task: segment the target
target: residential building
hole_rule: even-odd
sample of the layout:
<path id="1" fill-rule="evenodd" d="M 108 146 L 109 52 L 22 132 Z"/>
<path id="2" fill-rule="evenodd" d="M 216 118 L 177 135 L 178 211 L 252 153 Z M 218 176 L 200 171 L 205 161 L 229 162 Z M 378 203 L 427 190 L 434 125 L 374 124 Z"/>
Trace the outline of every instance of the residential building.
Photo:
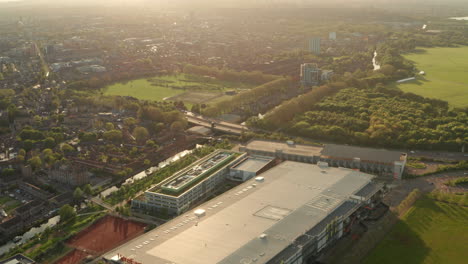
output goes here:
<path id="1" fill-rule="evenodd" d="M 23 222 L 21 218 L 22 217 L 16 216 L 14 217 L 9 219 L 1 223 L 0 224 L 0 233 L 2 236 L 9 237 L 17 233 L 23 229 Z"/>
<path id="2" fill-rule="evenodd" d="M 321 52 L 321 39 L 317 37 L 316 37 L 309 39 L 309 51 L 312 53 L 316 54 L 320 54 Z"/>
<path id="3" fill-rule="evenodd" d="M 318 68 L 316 64 L 310 63 L 306 63 L 301 65 L 301 70 L 300 74 L 301 84 L 305 86 L 310 86 L 317 85 L 321 82 L 322 71 Z"/>
<path id="4" fill-rule="evenodd" d="M 71 187 L 80 186 L 89 183 L 90 179 L 90 173 L 82 166 L 77 165 L 70 163 L 56 163 L 48 172 L 49 179 L 53 180 Z"/>

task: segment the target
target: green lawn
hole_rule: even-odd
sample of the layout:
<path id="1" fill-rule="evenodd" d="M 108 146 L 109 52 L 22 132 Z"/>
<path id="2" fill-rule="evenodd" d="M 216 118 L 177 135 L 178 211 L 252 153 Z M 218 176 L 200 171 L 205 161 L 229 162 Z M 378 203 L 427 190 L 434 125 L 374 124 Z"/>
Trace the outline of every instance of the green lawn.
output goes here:
<path id="1" fill-rule="evenodd" d="M 468 208 L 434 201 L 424 196 L 418 201 L 414 205 L 401 221 L 399 221 L 386 237 L 377 246 L 367 257 L 363 263 L 368 264 L 380 263 L 378 264 L 393 263 L 409 264 L 412 263 L 445 263 L 458 264 L 465 263 L 468 258 Z"/>
<path id="2" fill-rule="evenodd" d="M 231 89 L 242 89 L 251 88 L 253 85 L 248 84 L 222 81 L 206 77 L 183 74 L 179 74 L 177 75 L 170 75 L 139 79 L 111 85 L 104 88 L 104 95 L 110 95 L 131 96 L 143 100 L 149 100 L 158 101 L 170 98 L 177 95 L 181 95 L 175 100 L 182 100 L 188 103 L 199 103 L 200 98 L 206 97 L 208 101 L 210 98 L 209 94 L 220 95 L 226 90 Z M 199 91 L 200 96 L 192 96 Z M 183 96 L 184 93 L 188 93 L 188 96 Z"/>
<path id="3" fill-rule="evenodd" d="M 3 205 L 8 202 L 13 200 L 15 200 L 11 198 L 6 196 L 0 196 L 0 206 Z"/>
<path id="4" fill-rule="evenodd" d="M 425 71 L 426 76 L 418 76 L 417 80 L 402 84 L 396 86 L 406 92 L 410 92 L 431 98 L 441 99 L 449 102 L 452 107 L 464 107 L 468 106 L 468 46 L 455 48 L 435 48 L 425 49 L 425 52 L 413 53 L 405 56 L 410 60 L 415 62 L 418 70 Z"/>
<path id="5" fill-rule="evenodd" d="M 6 213 L 10 214 L 13 210 L 22 205 L 22 203 L 20 201 L 12 199 L 13 200 L 10 200 L 3 205 L 6 212 Z"/>

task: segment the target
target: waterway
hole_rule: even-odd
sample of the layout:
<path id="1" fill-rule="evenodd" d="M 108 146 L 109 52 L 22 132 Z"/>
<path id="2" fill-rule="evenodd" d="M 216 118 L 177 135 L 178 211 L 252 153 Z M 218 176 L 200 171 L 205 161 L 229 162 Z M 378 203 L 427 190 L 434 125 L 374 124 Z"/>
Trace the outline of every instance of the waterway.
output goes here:
<path id="1" fill-rule="evenodd" d="M 32 238 L 37 234 L 41 233 L 47 228 L 53 227 L 54 226 L 59 222 L 60 218 L 60 216 L 56 216 L 49 219 L 48 222 L 43 224 L 38 227 L 34 227 L 32 228 L 21 236 L 21 240 L 17 242 L 17 244 L 11 241 L 4 245 L 0 247 L 0 255 L 7 253 L 7 252 L 18 244 L 23 244 L 25 243 Z"/>
<path id="2" fill-rule="evenodd" d="M 464 20 L 468 20 L 468 16 L 466 17 L 452 17 L 449 19 L 456 20 L 460 20 L 458 21 Z"/>
<path id="3" fill-rule="evenodd" d="M 375 51 L 374 54 L 374 56 L 372 60 L 374 71 L 377 70 L 379 70 L 381 68 L 380 64 L 377 63 L 376 59 L 377 55 L 377 51 Z"/>

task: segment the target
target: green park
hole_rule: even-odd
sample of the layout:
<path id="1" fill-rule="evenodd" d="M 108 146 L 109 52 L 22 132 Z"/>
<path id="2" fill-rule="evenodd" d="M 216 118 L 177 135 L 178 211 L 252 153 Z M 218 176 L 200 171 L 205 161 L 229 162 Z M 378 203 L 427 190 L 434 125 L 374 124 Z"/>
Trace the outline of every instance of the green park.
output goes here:
<path id="1" fill-rule="evenodd" d="M 364 262 L 365 264 L 378 263 L 450 263 L 455 264 L 460 263 L 465 263 L 468 258 L 468 251 L 466 247 L 468 243 L 468 207 L 460 205 L 451 204 L 436 201 L 428 197 L 423 197 L 415 203 L 415 204 L 368 256 Z"/>
<path id="2" fill-rule="evenodd" d="M 189 104 L 202 103 L 206 103 L 212 100 L 218 100 L 225 95 L 225 92 L 229 90 L 237 90 L 248 89 L 253 86 L 245 83 L 237 82 L 223 81 L 212 77 L 187 74 L 178 74 L 174 75 L 169 75 L 138 79 L 125 82 L 115 83 L 104 88 L 104 94 L 108 95 L 131 96 L 141 100 L 162 101 L 160 100 L 177 101 L 182 101 Z"/>
<path id="3" fill-rule="evenodd" d="M 468 46 L 464 46 L 454 48 L 450 47 L 443 47 L 423 49 L 418 52 L 408 54 L 404 57 L 414 62 L 418 71 L 424 71 L 425 75 L 418 75 L 416 80 L 396 85 L 403 91 L 413 93 L 430 98 L 440 99 L 448 102 L 451 107 L 468 107 Z"/>

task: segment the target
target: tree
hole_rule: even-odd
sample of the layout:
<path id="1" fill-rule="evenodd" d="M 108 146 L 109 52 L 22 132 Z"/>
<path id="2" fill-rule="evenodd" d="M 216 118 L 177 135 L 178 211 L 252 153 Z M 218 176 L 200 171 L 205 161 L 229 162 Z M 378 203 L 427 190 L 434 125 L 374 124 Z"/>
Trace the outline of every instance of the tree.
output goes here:
<path id="1" fill-rule="evenodd" d="M 83 198 L 83 194 L 84 194 L 82 190 L 78 187 L 77 187 L 74 192 L 73 195 L 74 200 L 77 201 L 81 200 Z"/>
<path id="2" fill-rule="evenodd" d="M 151 132 L 154 134 L 158 134 L 163 131 L 165 127 L 164 123 L 160 122 L 158 123 L 152 123 L 152 125 L 150 127 Z"/>
<path id="3" fill-rule="evenodd" d="M 151 164 L 150 160 L 146 159 L 144 161 L 144 165 L 147 166 L 149 166 Z"/>
<path id="4" fill-rule="evenodd" d="M 107 122 L 105 125 L 105 129 L 109 131 L 114 129 L 115 128 L 113 124 L 111 122 Z"/>
<path id="5" fill-rule="evenodd" d="M 54 148 L 56 144 L 55 139 L 51 137 L 47 137 L 44 141 L 44 146 L 47 148 Z"/>
<path id="6" fill-rule="evenodd" d="M 152 140 L 147 140 L 146 142 L 146 146 L 152 148 L 156 148 L 157 146 L 156 142 Z"/>
<path id="7" fill-rule="evenodd" d="M 193 106 L 192 104 L 191 112 L 198 113 L 202 112 L 200 111 L 201 109 L 199 104 L 194 104 Z"/>
<path id="8" fill-rule="evenodd" d="M 69 153 L 73 151 L 75 151 L 75 149 L 70 145 L 66 143 L 65 143 L 61 145 L 61 150 L 65 153 Z"/>
<path id="9" fill-rule="evenodd" d="M 158 108 L 151 106 L 143 106 L 145 107 L 141 107 L 138 113 L 138 117 L 141 119 L 145 120 L 149 120 L 153 121 L 158 122 L 164 121 L 164 116 L 162 111 Z"/>
<path id="10" fill-rule="evenodd" d="M 144 127 L 138 126 L 140 127 L 136 127 L 133 131 L 133 136 L 135 137 L 138 144 L 142 144 L 146 142 L 147 141 L 149 137 L 149 133 L 147 129 Z"/>
<path id="11" fill-rule="evenodd" d="M 32 157 L 32 158 L 28 160 L 28 164 L 32 166 L 31 167 L 35 170 L 40 169 L 42 166 L 42 161 L 40 157 L 39 156 L 36 156 Z"/>
<path id="12" fill-rule="evenodd" d="M 77 219 L 76 218 L 77 215 L 73 207 L 68 204 L 67 204 L 63 206 L 59 209 L 60 220 L 62 222 L 70 221 L 73 222 Z"/>
<path id="13" fill-rule="evenodd" d="M 112 130 L 104 132 L 103 137 L 106 140 L 116 142 L 121 142 L 123 137 L 122 132 L 118 130 Z"/>
<path id="14" fill-rule="evenodd" d="M 183 123 L 179 121 L 174 121 L 171 125 L 170 130 L 172 131 L 170 132 L 177 133 L 182 132 L 184 129 L 185 128 Z"/>
<path id="15" fill-rule="evenodd" d="M 85 194 L 89 196 L 92 195 L 93 191 L 92 192 L 92 188 L 90 184 L 87 184 L 85 185 L 83 190 Z"/>
<path id="16" fill-rule="evenodd" d="M 89 132 L 85 132 L 81 134 L 80 133 L 79 137 L 81 141 L 86 142 L 95 142 L 97 141 L 97 137 L 96 133 Z"/>
<path id="17" fill-rule="evenodd" d="M 126 117 L 123 121 L 124 125 L 128 126 L 129 127 L 133 126 L 137 124 L 137 120 L 135 118 L 131 117 L 127 118 Z"/>

